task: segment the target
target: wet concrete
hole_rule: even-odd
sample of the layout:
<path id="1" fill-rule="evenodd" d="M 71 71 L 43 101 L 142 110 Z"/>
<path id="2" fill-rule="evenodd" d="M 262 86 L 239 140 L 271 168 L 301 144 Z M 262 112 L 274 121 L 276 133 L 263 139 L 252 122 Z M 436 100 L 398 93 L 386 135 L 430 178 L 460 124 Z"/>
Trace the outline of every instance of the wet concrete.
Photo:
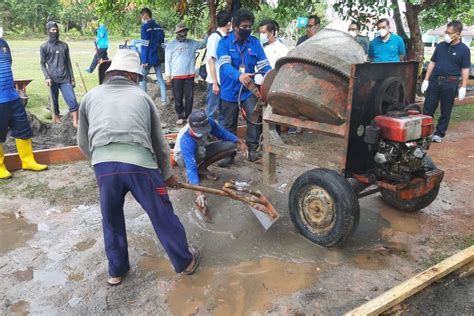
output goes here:
<path id="1" fill-rule="evenodd" d="M 405 214 L 385 206 L 377 195 L 360 199 L 361 215 L 359 227 L 343 248 L 326 249 L 312 244 L 297 233 L 289 217 L 287 196 L 294 178 L 311 167 L 279 160 L 279 182 L 273 186 L 261 185 L 261 175 L 256 173 L 253 165 L 238 159 L 237 164 L 228 170 L 213 168 L 223 179 L 217 183 L 205 182 L 209 186 L 220 187 L 224 180 L 234 179 L 248 182 L 264 191 L 281 213 L 281 219 L 266 233 L 247 206 L 235 201 L 209 196 L 209 203 L 215 224 L 203 223 L 193 211 L 194 192 L 170 191 L 170 198 L 187 231 L 188 241 L 202 250 L 202 264 L 195 275 L 188 277 L 175 273 L 151 226 L 149 219 L 137 203 L 128 195 L 125 206 L 131 270 L 120 287 L 108 287 L 105 283 L 107 276 L 107 263 L 103 247 L 101 220 L 91 168 L 84 162 L 61 166 L 51 166 L 51 170 L 41 175 L 41 181 L 57 191 L 40 195 L 28 191 L 38 178 L 38 173 L 16 172 L 12 180 L 0 184 L 0 243 L 0 288 L 0 314 L 9 314 L 18 310 L 25 313 L 56 315 L 63 314 L 134 314 L 184 315 L 282 314 L 341 314 L 416 273 L 437 250 L 453 250 L 456 242 L 472 232 L 473 220 L 464 202 L 471 195 L 451 192 L 451 182 L 443 186 L 438 200 L 421 213 Z M 86 195 L 83 199 L 71 198 L 70 191 Z M 25 217 L 16 219 L 14 213 L 19 209 Z M 460 174 L 456 181 L 466 181 Z M 56 194 L 52 200 L 48 194 Z"/>

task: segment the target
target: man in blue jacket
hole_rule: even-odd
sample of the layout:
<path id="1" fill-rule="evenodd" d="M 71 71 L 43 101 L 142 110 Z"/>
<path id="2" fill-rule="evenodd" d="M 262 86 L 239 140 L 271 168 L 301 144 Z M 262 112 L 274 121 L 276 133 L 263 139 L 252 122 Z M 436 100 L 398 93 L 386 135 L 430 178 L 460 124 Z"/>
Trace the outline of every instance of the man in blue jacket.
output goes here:
<path id="1" fill-rule="evenodd" d="M 233 18 L 233 31 L 219 42 L 217 52 L 220 73 L 222 106 L 225 128 L 236 135 L 239 112 L 239 107 L 241 107 L 242 113 L 247 119 L 246 143 L 249 148 L 249 153 L 248 160 L 253 161 L 258 160 L 260 156 L 257 151 L 262 130 L 260 123 L 254 124 L 250 119 L 257 103 L 257 98 L 247 87 L 253 82 L 252 77 L 255 72 L 264 73 L 272 70 L 259 39 L 250 35 L 255 19 L 254 15 L 248 10 L 244 9 L 238 10 Z M 230 165 L 233 161 L 232 156 L 221 163 L 220 166 Z"/>
<path id="2" fill-rule="evenodd" d="M 0 179 L 6 179 L 11 177 L 10 173 L 7 169 L 4 163 L 4 157 L 3 144 L 5 141 L 10 128 L 11 136 L 15 138 L 18 152 L 22 162 L 22 168 L 28 170 L 41 171 L 47 169 L 47 166 L 39 164 L 35 161 L 32 150 L 32 142 L 31 138 L 33 134 L 28 120 L 26 111 L 18 93 L 15 88 L 14 83 L 12 69 L 12 58 L 9 46 L 5 40 L 0 37 Z"/>
<path id="3" fill-rule="evenodd" d="M 192 185 L 200 185 L 200 175 L 216 181 L 218 177 L 207 169 L 209 165 L 226 158 L 235 156 L 236 152 L 236 143 L 245 155 L 248 150 L 247 146 L 244 141 L 239 138 L 218 125 L 213 119 L 209 119 L 206 111 L 202 109 L 191 113 L 188 124 L 181 129 L 177 138 L 173 153 L 175 160 L 180 167 L 185 167 L 188 181 Z M 201 192 L 197 192 L 196 203 L 200 209 L 204 209 L 205 197 Z M 211 135 L 219 140 L 213 142 L 209 141 Z"/>
<path id="4" fill-rule="evenodd" d="M 96 41 L 94 42 L 96 51 L 96 54 L 95 54 L 91 64 L 88 68 L 85 69 L 86 72 L 91 73 L 93 72 L 98 64 L 102 60 L 108 60 L 108 56 L 107 52 L 108 48 L 108 31 L 105 25 L 106 24 L 101 23 L 99 27 L 96 31 Z"/>
<path id="5" fill-rule="evenodd" d="M 152 19 L 152 11 L 148 8 L 143 8 L 140 12 L 142 20 L 141 35 L 141 60 L 143 75 L 143 79 L 140 83 L 141 87 L 146 93 L 147 89 L 146 85 L 147 81 L 147 76 L 151 68 L 153 67 L 155 71 L 156 77 L 160 86 L 160 97 L 162 105 L 166 106 L 166 85 L 162 75 L 161 63 L 164 62 L 165 57 L 164 54 L 164 49 L 162 49 L 162 44 L 164 43 L 165 35 L 161 26 Z"/>

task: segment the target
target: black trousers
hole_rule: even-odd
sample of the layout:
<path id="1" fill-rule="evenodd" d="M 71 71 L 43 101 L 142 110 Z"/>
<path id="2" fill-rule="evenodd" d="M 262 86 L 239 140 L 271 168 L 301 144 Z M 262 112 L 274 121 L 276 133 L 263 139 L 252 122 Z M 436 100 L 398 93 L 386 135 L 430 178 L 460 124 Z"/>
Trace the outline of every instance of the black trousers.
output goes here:
<path id="1" fill-rule="evenodd" d="M 427 115 L 433 116 L 439 104 L 441 112 L 436 128 L 435 134 L 441 137 L 444 137 L 447 131 L 454 102 L 458 89 L 459 80 L 453 80 L 455 79 L 431 77 L 430 79 L 428 88 L 425 94 L 423 113 Z"/>
<path id="2" fill-rule="evenodd" d="M 97 51 L 93 58 L 91 65 L 90 64 L 89 69 L 92 73 L 94 71 L 100 60 L 100 59 L 105 60 L 109 59 L 108 58 L 107 49 L 97 49 Z"/>
<path id="3" fill-rule="evenodd" d="M 193 108 L 194 88 L 194 78 L 190 78 L 186 79 L 172 79 L 172 87 L 173 95 L 175 102 L 175 110 L 177 115 L 179 119 L 187 119 L 191 113 Z"/>
<path id="4" fill-rule="evenodd" d="M 235 135 L 237 134 L 237 128 L 239 113 L 239 107 L 238 103 L 234 102 L 228 102 L 222 99 L 222 108 L 224 119 L 224 128 Z M 261 117 L 259 117 L 258 124 L 252 124 L 246 121 L 247 125 L 246 137 L 245 138 L 247 145 L 252 146 L 258 146 L 260 140 L 260 136 L 262 132 Z M 241 102 L 242 109 L 246 113 L 241 113 L 250 121 L 257 102 L 257 98 L 253 95 Z"/>

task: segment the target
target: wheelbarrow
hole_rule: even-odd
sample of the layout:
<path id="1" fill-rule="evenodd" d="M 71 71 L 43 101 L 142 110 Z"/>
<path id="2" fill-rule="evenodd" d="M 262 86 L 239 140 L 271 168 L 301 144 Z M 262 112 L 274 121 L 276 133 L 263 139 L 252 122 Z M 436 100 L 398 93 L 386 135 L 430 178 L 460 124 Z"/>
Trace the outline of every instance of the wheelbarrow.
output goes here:
<path id="1" fill-rule="evenodd" d="M 26 92 L 26 88 L 32 81 L 33 80 L 14 80 L 15 88 L 19 94 L 22 102 L 25 107 L 27 106 L 28 100 L 29 98 Z"/>

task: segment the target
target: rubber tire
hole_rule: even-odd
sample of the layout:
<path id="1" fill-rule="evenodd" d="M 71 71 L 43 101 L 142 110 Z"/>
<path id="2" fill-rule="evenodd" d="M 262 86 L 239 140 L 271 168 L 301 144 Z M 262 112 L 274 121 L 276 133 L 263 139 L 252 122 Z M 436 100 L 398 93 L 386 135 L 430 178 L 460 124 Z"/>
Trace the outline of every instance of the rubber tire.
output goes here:
<path id="1" fill-rule="evenodd" d="M 295 181 L 291 189 L 289 197 L 289 207 L 291 220 L 301 235 L 316 244 L 326 247 L 333 247 L 339 245 L 348 239 L 348 238 L 358 226 L 360 214 L 360 211 L 358 199 L 349 182 L 341 175 L 333 170 L 320 168 L 307 171 L 298 177 Z M 301 193 L 307 186 L 316 185 L 321 187 L 327 191 L 334 201 L 335 207 L 335 225 L 326 235 L 319 235 L 312 232 L 306 227 L 299 214 L 299 199 Z"/>
<path id="2" fill-rule="evenodd" d="M 383 201 L 387 204 L 401 211 L 409 213 L 418 211 L 430 205 L 436 198 L 438 194 L 440 189 L 440 184 L 426 194 L 422 196 L 416 198 L 412 200 L 402 200 L 398 198 L 395 192 L 389 190 L 381 189 L 381 196 Z M 436 166 L 432 159 L 426 155 L 423 162 L 426 168 L 427 167 L 431 169 L 436 169 Z"/>

